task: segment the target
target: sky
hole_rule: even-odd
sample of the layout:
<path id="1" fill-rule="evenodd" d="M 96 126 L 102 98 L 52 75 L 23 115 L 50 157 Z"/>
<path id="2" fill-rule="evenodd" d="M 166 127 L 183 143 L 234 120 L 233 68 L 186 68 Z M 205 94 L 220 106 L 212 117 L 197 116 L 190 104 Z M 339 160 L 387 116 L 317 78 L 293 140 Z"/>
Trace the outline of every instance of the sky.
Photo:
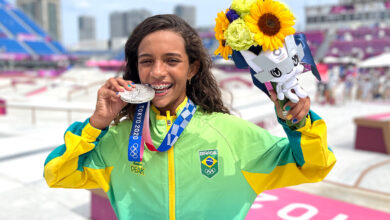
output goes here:
<path id="1" fill-rule="evenodd" d="M 233 0 L 196 0 L 192 1 L 180 0 L 61 0 L 62 8 L 61 12 L 62 22 L 62 42 L 65 46 L 69 46 L 78 43 L 78 24 L 77 20 L 80 15 L 85 15 L 94 16 L 96 20 L 96 38 L 99 40 L 107 40 L 109 37 L 109 14 L 115 11 L 124 11 L 134 9 L 148 9 L 153 15 L 158 14 L 172 14 L 175 6 L 179 4 L 184 5 L 191 5 L 196 7 L 196 26 L 214 26 L 215 22 L 214 20 L 218 12 L 228 8 L 232 1 Z M 297 19 L 296 29 L 301 30 L 304 28 L 304 7 L 308 5 L 331 4 L 338 2 L 338 0 L 312 0 L 308 1 L 302 0 L 282 0 L 280 1 L 285 2 L 295 15 Z M 16 0 L 7 0 L 11 3 L 15 5 Z"/>

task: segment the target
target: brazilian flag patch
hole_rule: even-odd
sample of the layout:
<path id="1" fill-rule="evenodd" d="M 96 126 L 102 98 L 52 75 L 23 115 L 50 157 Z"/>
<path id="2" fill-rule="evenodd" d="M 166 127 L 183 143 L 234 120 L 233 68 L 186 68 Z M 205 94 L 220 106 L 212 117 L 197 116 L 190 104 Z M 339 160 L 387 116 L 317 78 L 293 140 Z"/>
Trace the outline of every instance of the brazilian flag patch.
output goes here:
<path id="1" fill-rule="evenodd" d="M 199 151 L 199 155 L 201 167 L 201 173 L 205 176 L 209 178 L 211 178 L 215 176 L 218 172 L 218 151 L 216 150 L 206 150 L 202 151 Z"/>

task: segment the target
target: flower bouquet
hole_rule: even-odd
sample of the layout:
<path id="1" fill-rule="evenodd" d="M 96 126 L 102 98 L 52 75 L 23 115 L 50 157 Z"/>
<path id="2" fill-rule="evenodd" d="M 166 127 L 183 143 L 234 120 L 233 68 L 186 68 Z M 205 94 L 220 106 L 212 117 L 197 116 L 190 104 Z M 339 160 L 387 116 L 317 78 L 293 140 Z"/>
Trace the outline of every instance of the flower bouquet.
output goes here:
<path id="1" fill-rule="evenodd" d="M 253 82 L 256 86 L 269 95 L 267 88 L 271 86 L 276 91 L 279 103 L 282 107 L 290 100 L 296 104 L 300 98 L 307 98 L 307 94 L 298 84 L 297 76 L 305 70 L 304 64 L 309 65 L 312 72 L 318 80 L 321 80 L 309 48 L 304 33 L 296 34 L 293 26 L 295 23 L 295 18 L 291 11 L 282 3 L 274 0 L 234 0 L 229 8 L 217 14 L 215 32 L 215 37 L 219 42 L 219 46 L 215 52 L 215 56 L 219 54 L 225 59 L 232 58 L 238 68 L 250 68 Z M 286 121 L 288 125 L 293 128 L 298 128 L 303 126 L 305 119 L 300 122 L 295 124 L 290 121 Z"/>

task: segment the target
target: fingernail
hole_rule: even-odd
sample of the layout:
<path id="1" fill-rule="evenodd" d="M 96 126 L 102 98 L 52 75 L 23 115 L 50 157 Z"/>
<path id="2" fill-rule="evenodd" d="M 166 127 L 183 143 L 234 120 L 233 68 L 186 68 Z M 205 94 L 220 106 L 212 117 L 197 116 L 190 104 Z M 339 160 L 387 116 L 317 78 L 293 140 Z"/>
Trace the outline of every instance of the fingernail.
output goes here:
<path id="1" fill-rule="evenodd" d="M 287 118 L 287 120 L 290 120 L 292 117 L 292 115 L 288 115 Z"/>
<path id="2" fill-rule="evenodd" d="M 286 106 L 285 109 L 287 111 L 288 111 L 292 108 L 290 106 Z"/>
<path id="3" fill-rule="evenodd" d="M 128 87 L 131 87 L 130 83 L 129 85 L 128 83 Z"/>
<path id="4" fill-rule="evenodd" d="M 120 92 L 116 92 L 117 96 L 119 93 Z"/>
<path id="5" fill-rule="evenodd" d="M 294 120 L 291 122 L 296 123 L 299 121 L 297 119 L 292 119 Z"/>
<path id="6" fill-rule="evenodd" d="M 135 83 L 133 82 L 130 84 L 135 85 Z"/>

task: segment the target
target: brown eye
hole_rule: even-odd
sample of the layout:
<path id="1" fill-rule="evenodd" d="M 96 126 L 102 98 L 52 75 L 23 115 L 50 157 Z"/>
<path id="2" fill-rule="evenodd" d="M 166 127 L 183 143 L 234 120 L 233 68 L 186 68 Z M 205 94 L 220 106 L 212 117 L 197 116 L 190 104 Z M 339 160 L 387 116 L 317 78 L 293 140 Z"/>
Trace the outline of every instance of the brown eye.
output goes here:
<path id="1" fill-rule="evenodd" d="M 138 62 L 141 64 L 148 64 L 153 62 L 150 60 L 142 60 Z"/>
<path id="2" fill-rule="evenodd" d="M 167 62 L 169 65 L 175 65 L 181 61 L 177 59 L 168 59 Z"/>

